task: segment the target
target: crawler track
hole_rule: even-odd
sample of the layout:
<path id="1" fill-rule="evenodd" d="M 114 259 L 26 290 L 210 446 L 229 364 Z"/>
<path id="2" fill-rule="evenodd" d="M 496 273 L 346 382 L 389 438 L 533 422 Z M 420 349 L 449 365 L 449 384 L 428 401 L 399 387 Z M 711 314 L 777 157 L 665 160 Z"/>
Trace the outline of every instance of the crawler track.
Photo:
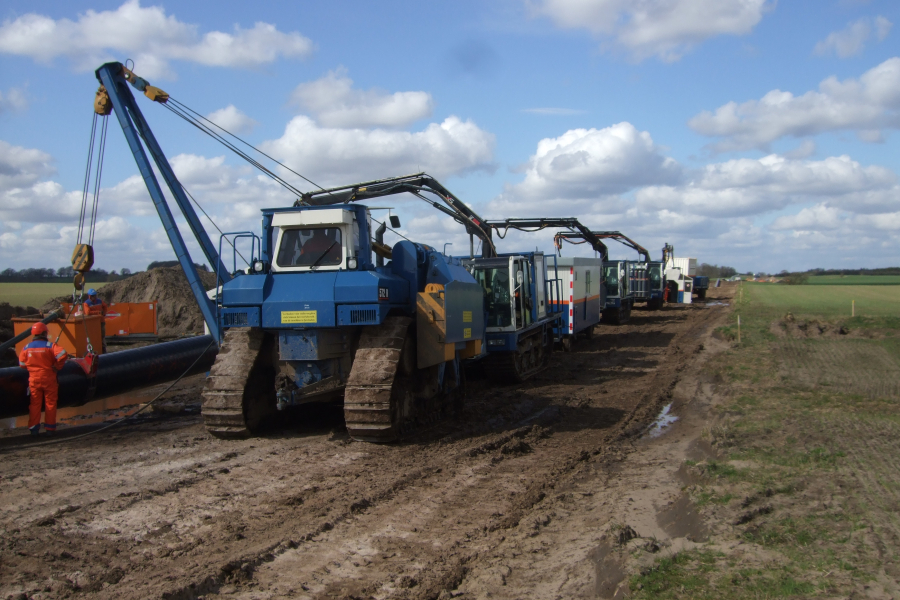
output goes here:
<path id="1" fill-rule="evenodd" d="M 266 353 L 272 349 L 266 334 L 257 329 L 243 328 L 232 328 L 226 332 L 222 347 L 211 370 L 202 394 L 203 403 L 202 414 L 207 430 L 216 437 L 232 439 L 250 437 L 264 415 L 267 403 L 265 381 L 270 361 Z"/>
<path id="2" fill-rule="evenodd" d="M 402 421 L 412 416 L 412 401 L 408 375 L 409 368 L 404 368 L 401 360 L 412 319 L 407 317 L 388 317 L 381 326 L 364 328 L 345 391 L 344 414 L 348 432 L 353 439 L 372 442 L 389 442 L 398 438 Z"/>

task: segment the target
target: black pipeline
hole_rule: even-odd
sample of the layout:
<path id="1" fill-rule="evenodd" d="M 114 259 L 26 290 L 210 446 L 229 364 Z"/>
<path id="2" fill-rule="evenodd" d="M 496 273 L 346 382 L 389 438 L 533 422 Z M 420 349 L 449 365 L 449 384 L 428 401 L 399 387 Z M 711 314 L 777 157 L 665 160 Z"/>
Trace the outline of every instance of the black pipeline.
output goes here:
<path id="1" fill-rule="evenodd" d="M 58 408 L 81 406 L 91 400 L 100 399 L 175 380 L 197 361 L 187 374 L 191 375 L 208 371 L 211 367 L 219 349 L 211 336 L 206 335 L 153 345 L 141 348 L 101 355 L 98 359 L 94 391 L 91 395 L 91 383 L 80 366 L 69 360 L 58 374 L 59 390 Z M 29 399 L 26 393 L 29 375 L 25 369 L 18 367 L 0 369 L 0 418 L 8 418 L 28 414 Z"/>

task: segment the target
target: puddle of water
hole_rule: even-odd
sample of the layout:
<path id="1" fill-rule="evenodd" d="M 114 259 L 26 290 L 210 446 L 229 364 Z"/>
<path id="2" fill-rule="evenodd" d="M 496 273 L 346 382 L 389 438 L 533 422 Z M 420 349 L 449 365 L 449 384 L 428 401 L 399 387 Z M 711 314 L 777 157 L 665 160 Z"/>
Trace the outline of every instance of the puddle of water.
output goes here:
<path id="1" fill-rule="evenodd" d="M 659 437 L 667 427 L 678 420 L 677 416 L 670 414 L 672 404 L 670 403 L 664 407 L 656 419 L 651 425 L 648 431 L 648 435 L 653 438 Z"/>
<path id="2" fill-rule="evenodd" d="M 714 306 L 729 306 L 729 303 L 720 301 L 713 301 L 709 302 L 706 302 L 705 306 L 709 307 Z"/>

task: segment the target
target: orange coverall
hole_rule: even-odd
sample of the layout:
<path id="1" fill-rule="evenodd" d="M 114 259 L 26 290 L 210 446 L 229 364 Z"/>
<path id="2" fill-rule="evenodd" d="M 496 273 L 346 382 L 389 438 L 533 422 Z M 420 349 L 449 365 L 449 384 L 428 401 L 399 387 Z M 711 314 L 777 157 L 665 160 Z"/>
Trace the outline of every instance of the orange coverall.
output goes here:
<path id="1" fill-rule="evenodd" d="M 19 365 L 29 371 L 29 385 L 31 397 L 29 411 L 29 428 L 36 433 L 39 429 L 42 404 L 46 404 L 45 427 L 46 431 L 55 431 L 58 395 L 57 371 L 61 369 L 67 358 L 66 350 L 42 337 L 37 337 L 25 347 L 19 357 Z"/>

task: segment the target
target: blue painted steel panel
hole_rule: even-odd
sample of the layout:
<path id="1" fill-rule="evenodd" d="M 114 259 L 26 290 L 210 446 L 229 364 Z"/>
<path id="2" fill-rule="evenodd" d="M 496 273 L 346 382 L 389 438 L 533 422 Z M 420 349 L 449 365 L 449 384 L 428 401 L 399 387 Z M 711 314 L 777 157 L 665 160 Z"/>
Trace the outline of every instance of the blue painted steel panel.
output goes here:
<path id="1" fill-rule="evenodd" d="M 333 271 L 275 274 L 272 277 L 271 289 L 263 305 L 262 319 L 264 328 L 310 328 L 335 326 L 335 305 L 334 298 L 335 282 L 339 272 Z"/>
<path id="2" fill-rule="evenodd" d="M 236 306 L 243 306 L 262 305 L 264 301 L 267 284 L 273 276 L 265 274 L 240 275 L 229 281 L 224 283 L 222 291 L 222 304 L 227 307 Z"/>
<path id="3" fill-rule="evenodd" d="M 393 274 L 385 274 L 374 271 L 340 271 L 337 276 L 334 295 L 335 301 L 340 304 L 361 303 L 368 303 L 372 302 L 398 305 L 406 307 L 408 303 L 408 293 L 409 285 L 407 281 Z"/>

